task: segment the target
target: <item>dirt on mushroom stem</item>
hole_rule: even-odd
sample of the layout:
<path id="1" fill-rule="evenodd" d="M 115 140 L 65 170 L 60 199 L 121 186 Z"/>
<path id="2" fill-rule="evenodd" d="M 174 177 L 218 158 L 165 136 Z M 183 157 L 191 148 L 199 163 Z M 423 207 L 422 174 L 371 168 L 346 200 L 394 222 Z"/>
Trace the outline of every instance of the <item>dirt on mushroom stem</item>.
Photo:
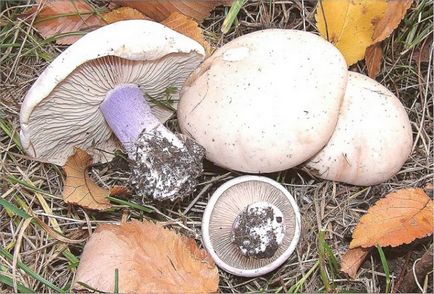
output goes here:
<path id="1" fill-rule="evenodd" d="M 238 246 L 243 254 L 249 257 L 258 259 L 269 258 L 273 256 L 277 250 L 282 240 L 281 236 L 277 236 L 283 234 L 282 220 L 283 220 L 282 216 L 276 215 L 273 207 L 269 206 L 264 207 L 258 206 L 250 205 L 241 212 L 235 220 L 232 229 L 231 238 L 232 242 Z M 275 228 L 272 225 L 275 220 L 277 224 Z"/>

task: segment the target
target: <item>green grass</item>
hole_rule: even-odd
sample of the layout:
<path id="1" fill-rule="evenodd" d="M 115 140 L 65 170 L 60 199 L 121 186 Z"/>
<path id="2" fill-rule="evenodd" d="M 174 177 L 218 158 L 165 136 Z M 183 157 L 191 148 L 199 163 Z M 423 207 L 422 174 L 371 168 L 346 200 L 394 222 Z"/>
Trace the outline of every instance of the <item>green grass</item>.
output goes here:
<path id="1" fill-rule="evenodd" d="M 12 289 L 13 285 L 13 280 L 9 277 L 2 274 L 1 275 L 1 270 L 0 272 L 0 284 L 2 283 L 7 285 L 11 287 Z M 18 282 L 17 283 L 17 289 L 19 293 L 35 293 L 35 291 L 29 288 L 25 287 L 22 283 Z"/>
<path id="2" fill-rule="evenodd" d="M 318 268 L 320 261 L 318 260 L 306 274 L 297 282 L 292 286 L 290 288 L 288 291 L 288 293 L 299 293 L 302 288 L 304 284 L 312 273 L 314 273 L 317 268 Z"/>
<path id="3" fill-rule="evenodd" d="M 336 286 L 334 282 L 335 277 L 339 274 L 339 265 L 330 247 L 325 240 L 325 231 L 320 230 L 317 240 L 318 244 L 317 243 L 319 258 L 320 276 L 324 286 L 326 292 L 332 292 L 335 290 Z M 330 273 L 331 279 L 328 278 Z"/>
<path id="4" fill-rule="evenodd" d="M 224 34 L 228 33 L 236 19 L 239 12 L 241 8 L 247 1 L 248 0 L 235 0 L 232 4 L 230 9 L 222 25 L 221 32 Z"/>
<path id="5" fill-rule="evenodd" d="M 18 260 L 17 263 L 18 268 L 22 270 L 26 273 L 31 277 L 50 288 L 55 291 L 59 293 L 65 293 L 67 292 L 63 289 L 58 287 L 35 272 L 32 269 L 22 262 Z M 1 246 L 0 247 L 0 255 L 2 256 L 11 262 L 13 261 L 13 256 L 6 250 Z"/>
<path id="6" fill-rule="evenodd" d="M 384 272 L 386 277 L 386 286 L 385 293 L 390 293 L 390 288 L 391 284 L 390 273 L 388 263 L 386 257 L 382 248 L 377 244 L 376 247 L 378 251 L 383 269 Z"/>

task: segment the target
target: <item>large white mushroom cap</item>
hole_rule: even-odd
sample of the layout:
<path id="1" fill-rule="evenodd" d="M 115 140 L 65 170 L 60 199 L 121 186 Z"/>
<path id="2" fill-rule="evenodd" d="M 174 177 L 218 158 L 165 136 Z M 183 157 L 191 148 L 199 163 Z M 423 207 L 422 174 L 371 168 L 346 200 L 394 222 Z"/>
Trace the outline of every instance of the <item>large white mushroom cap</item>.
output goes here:
<path id="1" fill-rule="evenodd" d="M 220 48 L 195 71 L 183 87 L 178 108 L 178 120 L 183 132 L 191 136 L 206 149 L 207 158 L 220 166 L 239 171 L 259 173 L 282 170 L 298 165 L 314 155 L 327 143 L 335 127 L 339 109 L 347 81 L 347 66 L 343 57 L 337 49 L 325 40 L 311 33 L 293 30 L 269 29 L 244 35 L 226 44 Z"/>
<path id="2" fill-rule="evenodd" d="M 137 84 L 147 97 L 165 99 L 167 88 L 180 89 L 187 78 L 204 58 L 204 49 L 197 42 L 158 23 L 142 20 L 129 20 L 107 25 L 84 36 L 58 56 L 44 71 L 28 92 L 23 102 L 20 115 L 21 128 L 20 139 L 28 154 L 39 160 L 62 165 L 73 152 L 74 147 L 80 147 L 93 155 L 95 161 L 105 162 L 111 159 L 113 150 L 120 146 L 100 111 L 99 106 L 106 96 L 106 93 L 119 84 Z M 173 112 L 154 104 L 153 112 L 162 121 L 167 120 Z M 178 91 L 172 94 L 172 99 L 177 100 Z"/>
<path id="3" fill-rule="evenodd" d="M 350 72 L 346 93 L 342 105 L 336 129 L 327 145 L 317 155 L 307 162 L 307 167 L 315 172 L 320 178 L 365 186 L 377 184 L 387 180 L 398 172 L 411 153 L 412 143 L 412 131 L 408 116 L 403 106 L 396 96 L 383 86 L 370 78 L 358 73 Z"/>

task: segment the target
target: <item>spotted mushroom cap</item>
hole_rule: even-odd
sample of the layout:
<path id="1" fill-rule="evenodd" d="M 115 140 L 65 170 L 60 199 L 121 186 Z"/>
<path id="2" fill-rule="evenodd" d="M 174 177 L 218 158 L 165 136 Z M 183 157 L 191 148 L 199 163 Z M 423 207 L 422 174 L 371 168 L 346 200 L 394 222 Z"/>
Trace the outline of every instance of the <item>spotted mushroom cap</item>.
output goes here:
<path id="1" fill-rule="evenodd" d="M 236 275 L 248 277 L 260 276 L 274 270 L 285 262 L 295 249 L 300 238 L 301 226 L 301 219 L 298 206 L 289 191 L 272 179 L 260 176 L 240 176 L 225 183 L 214 192 L 208 203 L 203 216 L 202 225 L 203 244 L 218 266 L 228 272 Z M 252 207 L 265 207 L 264 203 L 277 208 L 279 212 L 273 215 L 278 224 L 283 226 L 282 230 L 277 230 L 276 235 L 278 246 L 271 256 L 267 255 L 261 258 L 257 258 L 246 255 L 236 241 L 237 228 L 240 214 Z M 252 228 L 252 232 L 262 238 L 261 227 Z M 279 227 L 272 222 L 273 231 Z"/>
<path id="2" fill-rule="evenodd" d="M 327 145 L 315 156 L 307 162 L 306 167 L 311 170 L 321 178 L 364 186 L 374 185 L 385 181 L 397 173 L 410 155 L 413 143 L 411 126 L 407 113 L 398 98 L 386 88 L 371 78 L 355 72 L 350 72 L 346 93 L 342 105 L 335 131 Z"/>
<path id="3" fill-rule="evenodd" d="M 144 20 L 129 20 L 110 24 L 85 35 L 59 55 L 44 71 L 30 89 L 23 102 L 20 115 L 21 130 L 20 135 L 22 144 L 28 154 L 41 161 L 62 165 L 73 152 L 74 147 L 79 147 L 93 155 L 95 162 L 104 162 L 111 159 L 113 150 L 120 146 L 98 108 L 108 91 L 117 85 L 122 83 L 137 84 L 148 98 L 162 99 L 166 96 L 167 88 L 177 89 L 171 98 L 177 101 L 178 91 L 192 71 L 200 64 L 205 55 L 203 47 L 195 41 L 158 23 Z M 156 104 L 153 107 L 154 114 L 162 121 L 166 120 L 174 113 Z"/>
<path id="4" fill-rule="evenodd" d="M 269 29 L 248 34 L 235 39 L 221 47 L 192 74 L 182 89 L 178 109 L 178 120 L 182 131 L 192 137 L 206 149 L 206 157 L 218 165 L 229 169 L 255 173 L 272 172 L 289 168 L 299 164 L 316 154 L 328 142 L 336 124 L 340 103 L 345 91 L 348 73 L 346 64 L 342 55 L 333 45 L 314 34 L 302 31 L 277 29 Z"/>

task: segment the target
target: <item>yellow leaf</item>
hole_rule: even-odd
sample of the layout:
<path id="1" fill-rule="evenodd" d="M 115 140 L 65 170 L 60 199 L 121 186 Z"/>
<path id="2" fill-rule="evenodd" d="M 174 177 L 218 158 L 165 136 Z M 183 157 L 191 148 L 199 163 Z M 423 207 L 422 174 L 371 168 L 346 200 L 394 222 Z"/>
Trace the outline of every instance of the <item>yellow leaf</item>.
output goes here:
<path id="1" fill-rule="evenodd" d="M 130 0 L 113 0 L 111 1 L 122 6 L 125 6 L 137 9 L 144 14 L 154 20 L 159 22 L 162 21 L 168 17 L 174 12 L 178 12 L 201 22 L 216 6 L 223 5 L 230 5 L 233 0 L 217 0 L 195 1 L 166 0 L 148 0 L 144 1 Z"/>
<path id="2" fill-rule="evenodd" d="M 341 272 L 345 273 L 346 274 L 350 277 L 354 279 L 356 278 L 357 272 L 360 267 L 363 263 L 371 248 L 367 248 L 357 247 L 356 248 L 350 249 L 346 252 L 342 258 L 341 263 Z"/>
<path id="3" fill-rule="evenodd" d="M 85 208 L 97 210 L 103 210 L 111 207 L 109 200 L 105 197 L 109 196 L 109 191 L 100 187 L 90 179 L 87 173 L 87 169 L 92 162 L 92 157 L 82 150 L 76 147 L 75 153 L 69 157 L 63 168 L 64 168 L 66 174 L 66 178 L 63 193 L 63 198 L 66 203 L 77 204 Z"/>
<path id="4" fill-rule="evenodd" d="M 146 17 L 142 14 L 142 13 L 135 9 L 127 7 L 122 7 L 106 13 L 101 17 L 109 24 L 120 21 L 124 20 L 143 19 L 150 19 Z"/>
<path id="5" fill-rule="evenodd" d="M 322 37 L 326 38 L 338 48 L 344 56 L 348 65 L 349 66 L 364 58 L 366 48 L 374 43 L 372 39 L 374 28 L 374 24 L 380 20 L 384 16 L 387 4 L 385 0 L 323 0 L 318 2 L 315 17 L 318 29 Z"/>
<path id="6" fill-rule="evenodd" d="M 367 48 L 365 54 L 365 61 L 367 68 L 369 78 L 370 77 L 374 79 L 378 74 L 380 70 L 381 66 L 381 61 L 383 54 L 382 49 L 380 43 L 375 43 Z"/>
<path id="7" fill-rule="evenodd" d="M 433 232 L 433 202 L 425 193 L 422 189 L 416 188 L 409 188 L 393 192 L 376 202 L 359 221 L 359 223 L 353 233 L 353 239 L 350 245 L 350 249 L 360 246 L 364 248 L 374 246 L 377 244 L 382 247 L 389 246 L 393 247 L 409 243 L 416 239 L 431 235 Z"/>
<path id="8" fill-rule="evenodd" d="M 211 49 L 208 42 L 203 38 L 202 31 L 199 27 L 197 23 L 193 20 L 178 12 L 173 12 L 169 17 L 160 23 L 184 35 L 193 39 L 202 45 L 205 49 L 208 55 Z"/>
<path id="9" fill-rule="evenodd" d="M 29 12 L 33 13 L 36 12 L 38 13 L 34 23 L 34 26 L 41 36 L 45 39 L 59 35 L 64 34 L 66 36 L 56 37 L 56 43 L 59 44 L 68 45 L 73 43 L 86 33 L 105 24 L 105 23 L 96 13 L 95 9 L 83 0 L 70 1 L 60 0 L 38 0 L 37 2 L 42 5 L 42 9 L 39 12 L 32 8 Z"/>
<path id="10" fill-rule="evenodd" d="M 76 275 L 76 282 L 84 283 L 103 292 L 114 292 L 114 277 L 115 269 L 118 269 L 119 279 L 119 293 L 207 293 L 217 291 L 219 278 L 218 271 L 214 263 L 205 250 L 198 248 L 194 240 L 179 235 L 173 231 L 151 222 L 132 221 L 121 225 L 105 224 L 99 226 L 85 246 Z"/>

